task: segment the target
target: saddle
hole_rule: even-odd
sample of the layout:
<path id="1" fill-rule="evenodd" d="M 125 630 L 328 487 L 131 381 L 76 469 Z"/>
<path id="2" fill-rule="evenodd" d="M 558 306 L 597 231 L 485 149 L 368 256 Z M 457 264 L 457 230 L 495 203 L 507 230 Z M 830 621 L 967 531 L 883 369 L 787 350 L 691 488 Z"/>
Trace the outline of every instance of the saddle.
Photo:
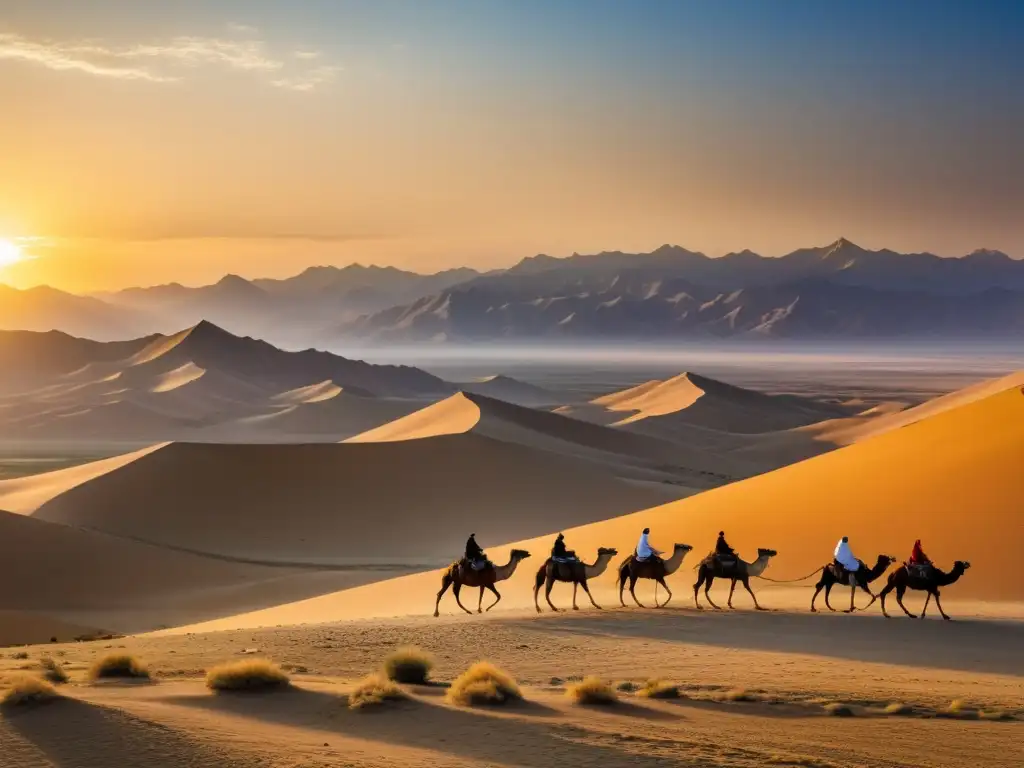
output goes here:
<path id="1" fill-rule="evenodd" d="M 739 559 L 737 555 L 730 555 L 714 552 L 707 557 L 707 562 L 713 566 L 716 562 L 725 574 L 736 569 Z"/>
<path id="2" fill-rule="evenodd" d="M 560 578 L 569 579 L 573 577 L 572 566 L 580 562 L 573 551 L 569 551 L 565 557 L 558 557 L 552 556 L 551 560 L 557 569 L 556 572 Z"/>
<path id="3" fill-rule="evenodd" d="M 930 577 L 932 570 L 932 566 L 930 563 L 914 564 L 907 562 L 905 565 L 908 571 L 908 575 L 914 578 L 926 579 Z"/>
<path id="4" fill-rule="evenodd" d="M 464 558 L 462 562 L 464 566 L 468 565 L 471 570 L 476 571 L 481 571 L 493 566 L 493 563 L 488 559 L 477 559 L 469 561 Z"/>
<path id="5" fill-rule="evenodd" d="M 856 576 L 859 571 L 851 571 L 841 564 L 837 562 L 833 562 L 830 566 L 833 575 L 838 583 L 845 584 L 854 587 L 858 585 Z"/>

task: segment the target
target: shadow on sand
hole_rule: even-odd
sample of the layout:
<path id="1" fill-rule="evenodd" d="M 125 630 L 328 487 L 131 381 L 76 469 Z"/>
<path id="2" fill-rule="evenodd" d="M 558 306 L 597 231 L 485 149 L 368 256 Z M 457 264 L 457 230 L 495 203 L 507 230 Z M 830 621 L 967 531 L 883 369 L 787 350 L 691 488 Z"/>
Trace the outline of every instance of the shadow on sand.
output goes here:
<path id="1" fill-rule="evenodd" d="M 942 621 L 841 614 L 801 614 L 788 611 L 716 610 L 672 606 L 660 609 L 618 608 L 597 613 L 563 614 L 540 621 L 512 619 L 507 621 L 524 631 L 598 637 L 627 637 L 760 651 L 807 654 L 849 660 L 1024 677 L 1024 623 L 983 620 Z"/>

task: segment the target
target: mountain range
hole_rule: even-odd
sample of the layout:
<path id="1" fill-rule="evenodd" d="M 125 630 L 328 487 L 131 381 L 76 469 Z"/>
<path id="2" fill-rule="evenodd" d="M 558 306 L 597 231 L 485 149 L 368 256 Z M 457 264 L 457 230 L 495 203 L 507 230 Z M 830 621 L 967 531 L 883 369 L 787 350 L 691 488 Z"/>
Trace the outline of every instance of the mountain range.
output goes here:
<path id="1" fill-rule="evenodd" d="M 291 347 L 349 342 L 384 343 L 485 341 L 495 339 L 773 338 L 1014 337 L 1024 330 L 1024 262 L 997 251 L 979 250 L 960 258 L 864 249 L 842 238 L 826 246 L 800 249 L 782 257 L 765 257 L 746 250 L 715 258 L 667 244 L 649 253 L 606 252 L 560 258 L 543 255 L 526 258 L 511 268 L 482 274 L 466 267 L 428 275 L 374 266 L 312 267 L 291 278 L 249 280 L 230 274 L 214 284 L 195 288 L 173 284 L 78 297 L 46 287 L 20 291 L 0 285 L 0 329 L 58 330 L 103 341 L 167 332 L 207 320 L 228 330 Z"/>

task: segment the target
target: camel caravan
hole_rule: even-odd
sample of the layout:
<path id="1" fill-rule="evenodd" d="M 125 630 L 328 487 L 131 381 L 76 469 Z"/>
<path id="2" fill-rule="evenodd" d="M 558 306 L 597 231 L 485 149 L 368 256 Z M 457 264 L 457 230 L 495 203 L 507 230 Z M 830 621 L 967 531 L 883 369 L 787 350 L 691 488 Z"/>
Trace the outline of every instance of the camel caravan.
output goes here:
<path id="1" fill-rule="evenodd" d="M 868 609 L 880 598 L 882 614 L 887 618 L 886 597 L 895 591 L 897 604 L 910 618 L 918 618 L 902 604 L 907 589 L 927 592 L 927 597 L 920 618 L 924 618 L 932 597 L 943 619 L 951 619 L 942 609 L 939 589 L 957 582 L 970 567 L 970 562 L 956 561 L 948 574 L 935 566 L 922 550 L 920 539 L 915 543 L 910 558 L 890 573 L 886 585 L 876 596 L 869 587 L 885 574 L 897 558 L 880 554 L 872 568 L 854 556 L 848 538 L 844 536 L 836 546 L 833 560 L 804 578 L 781 583 L 804 581 L 820 574 L 810 605 L 811 612 L 817 612 L 816 600 L 823 590 L 826 608 L 835 611 L 828 598 L 835 585 L 850 586 L 850 606 L 845 613 Z M 521 549 L 513 549 L 506 564 L 498 565 L 490 561 L 472 533 L 467 542 L 463 558 L 451 564 L 443 573 L 441 587 L 436 596 L 434 616 L 438 618 L 440 601 L 450 587 L 459 607 L 469 615 L 473 612 L 462 604 L 460 597 L 462 587 L 479 588 L 477 613 L 484 613 L 483 600 L 486 589 L 494 595 L 494 600 L 485 610 L 490 611 L 502 598 L 495 584 L 510 578 L 530 553 Z M 594 564 L 587 564 L 565 545 L 565 536 L 559 532 L 549 557 L 536 572 L 534 583 L 534 603 L 538 614 L 542 611 L 539 601 L 540 589 L 544 588 L 545 600 L 552 611 L 559 611 L 550 598 L 555 582 L 571 583 L 573 587 L 572 610 L 579 610 L 577 596 L 580 586 L 596 610 L 601 608 L 590 593 L 589 582 L 604 574 L 618 550 L 610 547 L 599 548 Z M 677 572 L 692 548 L 689 544 L 676 543 L 669 558 L 649 544 L 650 528 L 644 528 L 636 548 L 615 570 L 620 605 L 627 607 L 623 597 L 627 584 L 632 598 L 638 607 L 645 608 L 634 593 L 637 580 L 646 579 L 655 581 L 655 608 L 664 608 L 674 596 L 665 579 Z M 721 609 L 711 598 L 709 591 L 716 578 L 731 581 L 727 606 L 732 610 L 735 587 L 739 582 L 750 595 L 757 610 L 764 610 L 750 586 L 750 578 L 769 578 L 762 575 L 777 553 L 774 549 L 758 548 L 756 559 L 751 562 L 743 561 L 726 540 L 724 531 L 719 533 L 714 550 L 696 565 L 697 579 L 693 586 L 694 604 L 700 610 L 699 590 L 703 585 L 706 602 L 716 609 Z M 871 602 L 859 610 L 854 603 L 858 589 L 871 596 Z M 667 596 L 664 602 L 658 603 L 657 588 L 663 588 Z"/>

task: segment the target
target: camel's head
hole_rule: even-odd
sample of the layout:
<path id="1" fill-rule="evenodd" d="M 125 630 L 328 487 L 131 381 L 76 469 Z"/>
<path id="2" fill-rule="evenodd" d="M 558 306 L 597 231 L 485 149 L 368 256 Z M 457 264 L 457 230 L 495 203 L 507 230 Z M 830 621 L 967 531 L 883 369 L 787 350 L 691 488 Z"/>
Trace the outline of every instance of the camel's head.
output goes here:
<path id="1" fill-rule="evenodd" d="M 682 551 L 682 552 L 686 553 L 690 552 L 693 548 L 691 545 L 679 543 L 675 543 L 674 546 L 674 551 L 678 552 Z"/>
<path id="2" fill-rule="evenodd" d="M 602 547 L 598 549 L 598 555 L 601 556 L 603 555 L 608 556 L 614 556 L 618 554 L 618 549 Z"/>
<path id="3" fill-rule="evenodd" d="M 968 561 L 956 561 L 954 565 L 961 567 L 965 571 L 971 567 L 971 563 Z"/>
<path id="4" fill-rule="evenodd" d="M 528 551 L 520 549 L 513 549 L 510 554 L 511 559 L 516 561 L 523 560 L 530 557 L 531 555 Z"/>
<path id="5" fill-rule="evenodd" d="M 880 563 L 884 563 L 885 567 L 887 567 L 898 560 L 894 555 L 880 555 L 878 559 Z"/>
<path id="6" fill-rule="evenodd" d="M 772 549 L 760 548 L 758 550 L 758 557 L 764 557 L 771 558 L 777 556 L 777 551 Z"/>

